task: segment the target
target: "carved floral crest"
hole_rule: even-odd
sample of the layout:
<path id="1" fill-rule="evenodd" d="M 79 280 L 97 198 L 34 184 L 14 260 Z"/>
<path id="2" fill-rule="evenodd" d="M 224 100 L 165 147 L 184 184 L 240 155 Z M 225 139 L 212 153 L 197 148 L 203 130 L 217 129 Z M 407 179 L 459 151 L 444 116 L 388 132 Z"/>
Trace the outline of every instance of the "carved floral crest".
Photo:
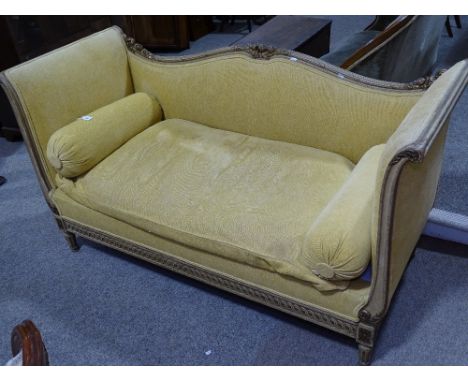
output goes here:
<path id="1" fill-rule="evenodd" d="M 439 78 L 446 70 L 447 69 L 442 69 L 432 76 L 426 76 L 418 79 L 408 84 L 408 88 L 411 89 L 421 89 L 425 90 L 429 88 L 437 78 Z"/>
<path id="2" fill-rule="evenodd" d="M 267 60 L 274 56 L 274 55 L 278 53 L 278 49 L 271 46 L 270 46 L 262 44 L 248 44 L 250 45 L 242 46 L 238 46 L 236 47 L 237 49 L 242 50 L 248 53 L 252 58 L 256 59 L 260 59 Z"/>
<path id="3" fill-rule="evenodd" d="M 153 57 L 153 54 L 142 45 L 136 42 L 134 38 L 126 36 L 124 36 L 125 42 L 127 47 L 130 51 L 134 53 L 150 59 Z"/>

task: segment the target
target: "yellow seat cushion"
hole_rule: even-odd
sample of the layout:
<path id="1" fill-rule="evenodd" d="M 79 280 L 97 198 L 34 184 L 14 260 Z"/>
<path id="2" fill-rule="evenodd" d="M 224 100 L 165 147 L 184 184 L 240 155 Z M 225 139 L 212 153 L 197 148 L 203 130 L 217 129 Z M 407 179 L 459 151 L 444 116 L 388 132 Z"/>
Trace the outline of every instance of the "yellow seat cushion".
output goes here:
<path id="1" fill-rule="evenodd" d="M 348 179 L 354 167 L 353 163 L 340 155 L 304 146 L 269 140 L 211 128 L 184 120 L 170 119 L 153 125 L 133 138 L 85 174 L 73 180 L 60 177 L 57 181 L 61 189 L 72 198 L 91 208 L 160 236 L 241 262 L 310 282 L 320 290 L 345 289 L 347 281 L 329 281 L 319 277 L 296 259 L 301 256 L 305 236 L 314 220 Z"/>

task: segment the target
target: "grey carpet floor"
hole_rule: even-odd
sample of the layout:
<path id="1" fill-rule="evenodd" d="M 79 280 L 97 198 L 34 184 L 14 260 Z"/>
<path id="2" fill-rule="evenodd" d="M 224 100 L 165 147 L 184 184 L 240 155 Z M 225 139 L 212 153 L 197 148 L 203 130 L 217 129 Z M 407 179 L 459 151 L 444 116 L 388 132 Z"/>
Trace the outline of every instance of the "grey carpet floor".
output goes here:
<path id="1" fill-rule="evenodd" d="M 448 132 L 446 146 L 444 154 L 444 162 L 437 195 L 435 203 L 435 207 L 449 211 L 460 213 L 468 216 L 468 88 L 463 94 L 453 112 L 451 124 Z M 452 39 L 444 32 L 441 39 L 437 69 L 444 68 L 448 68 L 461 60 L 468 58 L 468 16 L 462 16 L 463 29 L 458 29 L 453 25 L 454 38 Z"/>
<path id="2" fill-rule="evenodd" d="M 59 365 L 354 365 L 357 360 L 357 350 L 352 340 L 286 315 L 144 263 L 85 240 L 80 240 L 81 250 L 75 254 L 69 250 L 42 196 L 28 156 L 23 143 L 13 143 L 0 139 L 0 174 L 9 180 L 0 189 L 0 364 L 5 363 L 10 356 L 9 341 L 11 329 L 26 317 L 34 320 L 43 333 L 52 364 Z M 468 365 L 468 252 L 466 247 L 423 237 L 400 285 L 378 340 L 374 361 L 374 365 Z M 466 212 L 466 158 L 459 153 L 467 144 L 466 118 L 468 97 L 466 93 L 454 113 L 447 145 L 445 162 L 437 199 L 438 206 Z M 443 39 L 445 57 L 453 53 L 455 57 L 466 45 L 456 45 L 468 37 L 468 20 L 463 18 L 465 29 L 455 31 L 455 39 Z"/>

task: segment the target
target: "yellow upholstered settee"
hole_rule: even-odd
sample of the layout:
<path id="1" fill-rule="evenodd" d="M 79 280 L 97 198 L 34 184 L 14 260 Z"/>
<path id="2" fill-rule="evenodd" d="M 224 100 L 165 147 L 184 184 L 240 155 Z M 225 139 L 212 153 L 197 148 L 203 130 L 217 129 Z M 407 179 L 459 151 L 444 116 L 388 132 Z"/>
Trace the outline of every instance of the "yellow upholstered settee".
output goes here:
<path id="1" fill-rule="evenodd" d="M 468 62 L 460 62 L 429 86 L 429 80 L 408 84 L 383 82 L 362 77 L 305 55 L 263 47 L 227 48 L 196 56 L 172 58 L 155 57 L 113 27 L 3 72 L 1 82 L 14 108 L 46 199 L 71 248 L 77 249 L 76 234 L 188 276 L 302 318 L 351 337 L 359 344 L 361 364 L 369 362 L 377 331 L 425 223 L 435 195 L 449 115 L 467 82 Z M 371 276 L 367 279 L 361 275 L 371 267 Z"/>

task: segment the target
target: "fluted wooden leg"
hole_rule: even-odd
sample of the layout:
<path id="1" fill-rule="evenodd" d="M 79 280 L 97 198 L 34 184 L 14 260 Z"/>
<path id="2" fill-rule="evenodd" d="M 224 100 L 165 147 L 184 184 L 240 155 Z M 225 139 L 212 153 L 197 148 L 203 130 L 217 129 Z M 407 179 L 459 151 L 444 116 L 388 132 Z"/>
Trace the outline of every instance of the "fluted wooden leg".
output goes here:
<path id="1" fill-rule="evenodd" d="M 367 366 L 370 365 L 372 359 L 373 351 L 373 347 L 371 347 L 364 345 L 360 344 L 358 345 L 359 353 L 359 365 L 363 366 Z"/>
<path id="2" fill-rule="evenodd" d="M 365 310 L 361 310 L 359 313 L 359 317 L 361 320 L 358 327 L 356 340 L 358 345 L 359 355 L 359 365 L 365 366 L 370 365 L 372 358 L 375 341 L 378 329 L 380 325 L 381 320 L 372 319 L 372 316 Z"/>
<path id="3" fill-rule="evenodd" d="M 72 251 L 77 251 L 79 250 L 79 246 L 77 242 L 75 234 L 68 232 L 64 232 L 64 235 L 67 242 L 69 246 Z"/>

